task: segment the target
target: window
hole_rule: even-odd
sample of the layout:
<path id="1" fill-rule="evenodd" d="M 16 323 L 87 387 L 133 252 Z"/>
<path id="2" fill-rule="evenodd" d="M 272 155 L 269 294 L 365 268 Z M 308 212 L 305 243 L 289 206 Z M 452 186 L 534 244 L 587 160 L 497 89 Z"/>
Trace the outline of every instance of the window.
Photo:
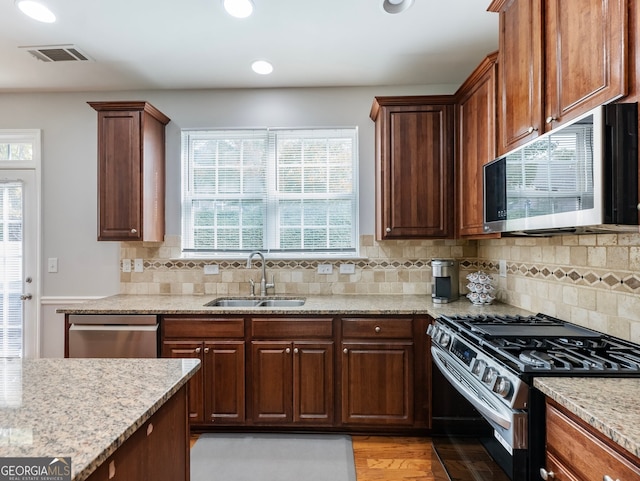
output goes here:
<path id="1" fill-rule="evenodd" d="M 185 255 L 241 255 L 253 250 L 261 250 L 284 256 L 313 257 L 335 255 L 347 257 L 357 255 L 357 129 L 290 129 L 182 131 L 183 164 L 182 245 Z"/>

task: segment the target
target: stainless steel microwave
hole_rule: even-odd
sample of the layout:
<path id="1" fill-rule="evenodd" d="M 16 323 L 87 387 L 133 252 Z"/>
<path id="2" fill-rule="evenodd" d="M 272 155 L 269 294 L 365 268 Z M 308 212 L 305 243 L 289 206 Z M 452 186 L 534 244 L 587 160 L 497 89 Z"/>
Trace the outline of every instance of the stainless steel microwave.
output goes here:
<path id="1" fill-rule="evenodd" d="M 609 231 L 638 231 L 639 204 L 638 189 L 638 103 L 621 103 L 601 106 L 552 131 L 548 132 L 519 148 L 483 166 L 484 209 L 484 231 L 536 235 Z"/>

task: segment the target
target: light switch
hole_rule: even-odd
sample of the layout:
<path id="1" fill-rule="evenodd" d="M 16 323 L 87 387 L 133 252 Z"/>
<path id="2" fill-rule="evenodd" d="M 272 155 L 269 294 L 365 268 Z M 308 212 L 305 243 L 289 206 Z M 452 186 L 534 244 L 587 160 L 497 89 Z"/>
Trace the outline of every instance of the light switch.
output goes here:
<path id="1" fill-rule="evenodd" d="M 354 274 L 355 272 L 355 265 L 353 264 L 347 263 L 344 263 L 340 264 L 340 271 L 339 269 L 340 274 Z"/>
<path id="2" fill-rule="evenodd" d="M 53 257 L 55 258 L 48 258 L 48 272 L 51 273 L 57 273 L 58 271 L 58 258 Z"/>
<path id="3" fill-rule="evenodd" d="M 135 259 L 134 262 L 134 271 L 137 272 L 143 272 L 143 259 Z"/>
<path id="4" fill-rule="evenodd" d="M 131 259 L 123 259 L 122 262 L 122 272 L 128 273 L 131 272 Z"/>
<path id="5" fill-rule="evenodd" d="M 333 268 L 332 264 L 319 264 L 317 268 L 317 273 L 320 274 L 331 274 L 333 269 Z"/>
<path id="6" fill-rule="evenodd" d="M 208 264 L 204 266 L 204 274 L 207 275 L 214 275 L 219 274 L 219 266 L 216 264 Z"/>

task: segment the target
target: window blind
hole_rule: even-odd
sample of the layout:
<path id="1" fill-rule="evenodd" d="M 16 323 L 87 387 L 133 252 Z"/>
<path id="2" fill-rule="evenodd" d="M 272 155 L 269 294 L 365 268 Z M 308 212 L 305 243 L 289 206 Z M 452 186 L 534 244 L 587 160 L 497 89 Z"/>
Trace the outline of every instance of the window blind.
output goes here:
<path id="1" fill-rule="evenodd" d="M 294 253 L 356 253 L 357 243 L 357 129 L 274 129 L 250 130 L 182 131 L 183 162 L 183 203 L 182 207 L 183 247 L 184 252 L 240 253 L 255 250 Z"/>

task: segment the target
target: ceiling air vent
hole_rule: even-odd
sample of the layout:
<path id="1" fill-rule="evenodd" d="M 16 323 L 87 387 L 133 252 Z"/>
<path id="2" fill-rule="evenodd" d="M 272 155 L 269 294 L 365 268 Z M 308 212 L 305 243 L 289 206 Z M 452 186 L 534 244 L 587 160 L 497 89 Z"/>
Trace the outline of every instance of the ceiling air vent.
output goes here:
<path id="1" fill-rule="evenodd" d="M 82 52 L 76 47 L 73 45 L 50 45 L 46 46 L 36 46 L 18 47 L 27 50 L 30 54 L 39 60 L 46 62 L 80 61 L 91 61 L 92 59 Z"/>

